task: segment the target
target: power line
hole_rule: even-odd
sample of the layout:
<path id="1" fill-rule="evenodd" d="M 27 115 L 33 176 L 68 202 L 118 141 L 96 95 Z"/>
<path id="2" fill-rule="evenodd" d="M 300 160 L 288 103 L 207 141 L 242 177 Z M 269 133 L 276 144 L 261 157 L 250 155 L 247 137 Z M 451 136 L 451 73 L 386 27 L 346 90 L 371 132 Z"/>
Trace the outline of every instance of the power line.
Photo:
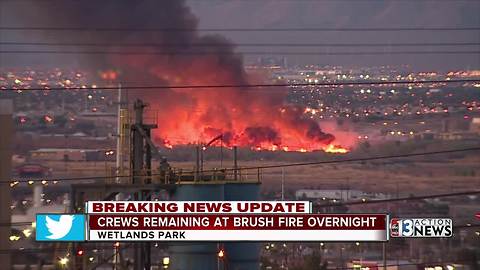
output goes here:
<path id="1" fill-rule="evenodd" d="M 405 263 L 389 264 L 385 265 L 388 267 L 411 266 L 436 265 L 442 265 L 455 264 L 467 262 L 471 262 L 470 261 L 460 260 L 453 260 L 451 261 L 432 261 L 412 263 Z M 93 270 L 106 263 L 116 255 L 117 255 L 120 250 L 124 250 L 130 248 L 133 244 L 134 243 L 130 243 L 123 247 L 120 247 L 114 254 L 110 255 L 102 260 L 103 261 L 99 262 L 93 266 L 90 270 Z M 355 267 L 344 267 L 340 268 L 334 268 L 337 270 L 353 270 L 358 269 Z M 19 250 L 16 252 L 21 251 L 26 251 L 30 253 L 33 253 L 37 251 L 34 249 L 25 249 L 23 250 Z M 104 248 L 106 249 L 101 248 L 103 249 L 97 249 L 100 250 L 112 250 L 110 249 Z M 16 251 L 14 250 L 8 253 L 13 253 Z M 379 267 L 384 265 L 379 263 Z M 3 253 L 1 249 L 0 253 Z M 332 243 L 335 244 L 337 243 Z"/>
<path id="2" fill-rule="evenodd" d="M 454 260 L 450 261 L 441 261 L 443 262 L 435 261 L 426 262 L 408 263 L 387 264 L 384 266 L 389 267 L 393 267 L 397 266 L 399 269 L 401 265 L 402 266 L 414 266 L 435 265 L 444 265 L 461 263 L 466 262 L 470 262 L 472 261 L 464 260 Z M 333 268 L 326 268 L 329 270 L 354 270 L 359 268 L 357 267 L 342 267 L 340 268 L 337 267 Z M 383 263 L 379 262 L 378 265 L 378 269 L 380 269 L 384 267 Z"/>
<path id="3" fill-rule="evenodd" d="M 302 56 L 300 55 L 309 56 L 315 55 L 320 56 L 354 56 L 393 55 L 436 55 L 440 54 L 445 55 L 451 55 L 480 54 L 480 51 L 388 51 L 374 51 L 352 52 L 290 52 L 251 51 L 238 52 L 228 51 L 200 51 L 196 52 L 188 51 L 182 52 L 181 50 L 177 51 L 164 52 L 154 51 L 156 52 L 136 51 L 85 51 L 77 50 L 73 51 L 41 50 L 1 50 L 0 54 L 62 54 L 69 55 L 71 54 L 102 55 L 106 54 L 111 55 L 152 55 L 175 56 L 209 55 L 217 56 L 228 55 L 263 55 Z"/>
<path id="4" fill-rule="evenodd" d="M 405 47 L 428 46 L 478 46 L 480 43 L 476 42 L 461 42 L 457 43 L 445 42 L 439 43 L 236 43 L 232 46 L 239 47 Z M 145 47 L 149 46 L 162 47 L 223 47 L 230 46 L 230 44 L 208 43 L 157 43 L 153 42 L 137 43 L 87 43 L 69 42 L 65 43 L 49 42 L 27 42 L 5 41 L 0 43 L 0 45 L 15 46 L 74 46 L 97 47 L 101 47 L 105 46 L 112 47 Z"/>
<path id="5" fill-rule="evenodd" d="M 417 196 L 413 196 L 397 198 L 388 199 L 374 200 L 366 200 L 354 201 L 341 203 L 323 204 L 317 206 L 320 208 L 332 207 L 343 206 L 356 205 L 373 204 L 386 203 L 402 201 L 419 200 L 448 197 L 459 196 L 477 195 L 480 194 L 480 190 L 475 191 L 457 192 L 439 194 L 431 195 Z"/>
<path id="6" fill-rule="evenodd" d="M 163 89 L 200 89 L 223 88 L 244 88 L 241 90 L 245 90 L 249 88 L 265 88 L 288 87 L 299 87 L 322 86 L 350 86 L 373 85 L 393 85 L 397 84 L 401 85 L 408 84 L 444 83 L 448 84 L 453 83 L 475 83 L 480 81 L 480 77 L 479 79 L 452 79 L 413 81 L 359 81 L 337 82 L 300 83 L 292 84 L 288 83 L 274 84 L 234 84 L 212 85 L 158 85 L 130 86 L 126 85 L 122 86 L 122 89 L 127 90 L 140 90 Z M 67 88 L 63 87 L 59 88 L 58 87 L 46 88 L 22 88 L 6 88 L 2 90 L 21 91 L 57 91 L 80 90 L 86 90 L 86 88 L 78 87 L 73 87 Z M 97 86 L 96 89 L 101 90 L 118 90 L 118 87 L 104 86 Z"/>
<path id="7" fill-rule="evenodd" d="M 362 1 L 380 2 L 380 3 L 385 1 L 383 0 L 277 0 L 280 1 L 286 1 L 286 2 L 290 1 L 294 1 L 298 2 L 303 1 L 308 2 L 337 1 L 353 2 Z M 408 1 L 417 2 L 430 2 L 428 1 L 440 2 L 444 1 L 445 2 L 453 2 L 451 3 L 460 2 L 474 2 L 477 0 L 389 0 L 387 1 L 391 1 L 410 2 Z M 190 0 L 193 1 L 203 1 L 220 2 L 225 0 Z M 234 1 L 239 1 L 237 2 L 246 1 L 250 1 L 255 2 L 255 1 L 259 2 L 264 0 L 231 0 Z M 24 0 L 27 1 L 29 0 Z"/>
<path id="8" fill-rule="evenodd" d="M 469 262 L 470 261 L 458 260 L 454 260 L 450 261 L 432 261 L 412 263 L 407 263 L 387 264 L 386 267 L 403 266 L 438 265 L 456 264 L 457 263 Z M 117 249 L 117 250 L 114 254 L 110 255 L 105 258 L 100 262 L 96 263 L 90 270 L 93 270 L 106 263 L 116 255 L 117 255 L 120 250 L 124 250 L 128 249 L 132 247 L 134 243 L 130 243 L 128 244 Z M 32 253 L 36 253 L 43 250 L 41 249 L 29 249 L 15 250 L 0 250 L 0 254 L 22 252 Z M 357 269 L 354 267 L 344 267 L 340 268 L 334 268 L 340 270 L 352 270 Z M 111 250 L 111 248 L 97 248 L 97 250 Z M 64 251 L 68 251 L 71 249 L 57 249 L 56 250 Z M 382 266 L 384 264 L 378 264 Z M 337 243 L 332 243 L 335 244 Z"/>
<path id="9" fill-rule="evenodd" d="M 279 0 L 275 2 L 283 2 L 281 1 L 287 2 L 291 1 L 300 2 L 369 2 L 373 3 L 396 2 L 402 2 L 407 3 L 411 2 L 416 3 L 421 2 L 419 3 L 426 2 L 439 2 L 460 3 L 466 2 L 477 3 L 476 0 L 386 0 L 388 1 L 380 0 Z M 249 2 L 247 1 L 256 2 L 254 1 L 260 2 L 264 0 L 231 0 L 233 1 L 237 1 L 241 2 L 244 1 Z M 216 2 L 220 2 L 224 0 L 211 0 L 209 1 Z M 201 0 L 190 0 L 193 1 L 203 1 Z M 202 0 L 205 1 L 207 0 Z"/>
<path id="10" fill-rule="evenodd" d="M 224 171 L 233 171 L 254 170 L 265 169 L 280 168 L 302 166 L 329 164 L 347 163 L 389 159 L 396 158 L 402 158 L 424 156 L 443 154 L 460 153 L 462 152 L 479 151 L 480 147 L 472 147 L 470 148 L 458 149 L 435 151 L 429 152 L 415 153 L 396 155 L 375 156 L 375 157 L 358 158 L 335 160 L 321 161 L 298 163 L 288 163 L 276 165 L 270 165 L 250 167 L 232 168 L 225 168 Z M 27 182 L 34 181 L 32 182 L 53 181 L 74 181 L 89 180 L 112 179 L 129 177 L 146 176 L 144 175 L 119 175 L 117 176 L 90 176 L 82 177 L 38 179 L 29 180 L 27 179 L 20 179 L 15 181 L 22 182 Z M 218 172 L 218 170 L 204 170 L 199 173 L 214 172 Z M 0 181 L 0 184 L 9 184 L 13 181 Z M 182 173 L 194 173 L 197 171 L 185 171 Z M 151 176 L 157 176 L 161 174 L 151 174 Z"/>
<path id="11" fill-rule="evenodd" d="M 197 28 L 136 28 L 124 27 L 120 28 L 80 27 L 28 27 L 6 26 L 0 27 L 0 31 L 74 31 L 97 32 L 180 32 L 388 32 L 411 31 L 476 31 L 480 30 L 480 27 L 475 26 L 459 27 L 394 27 L 390 28 L 384 27 L 367 27 L 363 28 L 359 27 L 346 27 L 340 28 L 318 27 L 304 27 L 282 28 Z"/>
<path id="12" fill-rule="evenodd" d="M 435 151 L 429 152 L 415 153 L 392 155 L 378 156 L 374 157 L 356 158 L 336 160 L 322 161 L 309 162 L 297 163 L 289 163 L 274 165 L 254 166 L 250 167 L 234 168 L 225 168 L 224 171 L 254 170 L 291 167 L 306 166 L 328 164 L 334 164 L 343 163 L 358 162 L 387 159 L 398 158 L 416 157 L 421 156 L 432 155 L 445 154 L 465 152 L 472 151 L 479 151 L 480 147 L 473 147 L 471 148 L 458 149 Z M 201 172 L 218 172 L 218 170 L 205 170 Z"/>
<path id="13" fill-rule="evenodd" d="M 26 253 L 47 253 L 57 251 L 65 251 L 67 252 L 72 250 L 72 248 L 66 247 L 44 247 L 42 248 L 36 248 L 14 249 L 0 249 L 0 254 L 11 253 L 19 252 Z M 113 245 L 109 245 L 109 247 L 89 247 L 88 244 L 92 244 L 87 242 L 88 243 L 81 243 L 84 244 L 81 249 L 85 251 L 92 251 L 99 250 L 97 251 L 107 250 L 111 250 L 114 248 Z M 126 249 L 128 245 L 124 245 L 124 246 L 119 248 L 124 248 Z M 112 243 L 108 242 L 106 243 L 110 244 Z"/>

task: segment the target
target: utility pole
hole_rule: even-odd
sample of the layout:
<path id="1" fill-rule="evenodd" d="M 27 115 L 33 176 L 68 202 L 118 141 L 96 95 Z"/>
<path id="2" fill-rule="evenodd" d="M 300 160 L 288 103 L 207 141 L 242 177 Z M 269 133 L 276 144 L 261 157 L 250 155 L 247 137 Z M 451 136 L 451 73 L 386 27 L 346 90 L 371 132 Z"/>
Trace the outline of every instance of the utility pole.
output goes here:
<path id="1" fill-rule="evenodd" d="M 205 145 L 202 142 L 200 150 L 200 171 L 202 176 L 201 179 L 203 180 L 204 161 L 204 153 L 206 149 Z"/>
<path id="2" fill-rule="evenodd" d="M 286 168 L 282 167 L 282 171 L 281 186 L 281 200 L 284 201 L 285 199 L 284 193 L 285 175 L 285 169 Z M 288 249 L 289 247 L 284 241 L 283 245 L 285 257 L 284 258 L 285 268 L 288 269 Z"/>
<path id="3" fill-rule="evenodd" d="M 285 177 L 285 169 L 286 168 L 282 167 L 282 172 L 281 187 L 281 199 L 283 202 L 285 198 L 284 193 Z"/>
<path id="4" fill-rule="evenodd" d="M 116 183 L 120 183 L 122 179 L 118 176 L 124 174 L 123 167 L 123 150 L 124 144 L 123 146 L 124 132 L 124 121 L 122 113 L 122 91 L 121 86 L 120 84 L 118 89 L 117 122 L 117 131 L 116 158 Z"/>
<path id="5" fill-rule="evenodd" d="M 124 182 L 122 176 L 125 174 L 124 169 L 124 160 L 125 138 L 125 123 L 129 120 L 127 119 L 128 113 L 127 115 L 128 110 L 123 109 L 123 104 L 122 91 L 121 84 L 119 84 L 118 91 L 117 129 L 117 133 L 116 158 L 116 183 L 119 184 Z M 117 270 L 122 268 L 120 264 L 121 260 L 121 249 L 115 246 L 113 250 L 114 254 L 113 261 L 113 270 Z M 122 199 L 120 193 L 115 196 L 115 200 L 118 201 Z"/>
<path id="6" fill-rule="evenodd" d="M 223 168 L 223 133 L 222 133 L 220 141 L 220 168 Z"/>
<path id="7" fill-rule="evenodd" d="M 340 269 L 343 269 L 344 267 L 344 261 L 343 252 L 344 248 L 343 247 L 343 243 L 341 247 L 340 245 Z"/>
<path id="8" fill-rule="evenodd" d="M 238 180 L 238 155 L 237 157 L 238 153 L 238 147 L 236 146 L 233 147 L 234 157 L 234 179 L 235 181 Z"/>
<path id="9" fill-rule="evenodd" d="M 195 175 L 194 177 L 195 181 L 200 181 L 200 154 L 201 148 L 200 150 L 200 145 L 199 143 L 196 147 L 196 160 L 195 171 Z"/>
<path id="10" fill-rule="evenodd" d="M 382 249 L 383 265 L 383 270 L 387 270 L 387 257 L 386 242 L 383 242 L 382 245 Z"/>

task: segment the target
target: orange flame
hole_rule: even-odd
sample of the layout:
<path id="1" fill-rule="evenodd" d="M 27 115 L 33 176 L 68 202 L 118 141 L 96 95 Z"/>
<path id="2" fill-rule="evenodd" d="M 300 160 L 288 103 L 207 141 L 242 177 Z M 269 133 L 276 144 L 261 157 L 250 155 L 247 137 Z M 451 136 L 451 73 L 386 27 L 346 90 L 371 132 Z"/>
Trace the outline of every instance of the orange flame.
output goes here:
<path id="1" fill-rule="evenodd" d="M 143 71 L 147 65 L 151 67 L 145 72 L 155 80 L 160 78 L 163 84 L 194 86 L 223 85 L 232 87 L 191 89 L 185 88 L 162 89 L 162 91 L 143 90 L 135 91 L 135 95 L 149 102 L 150 106 L 149 110 L 157 112 L 157 122 L 162 123 L 158 129 L 153 130 L 152 136 L 155 141 L 168 140 L 169 145 L 184 145 L 200 143 L 207 144 L 220 135 L 221 140 L 214 141 L 210 145 L 230 147 L 235 145 L 256 150 L 276 151 L 281 149 L 285 151 L 308 152 L 322 150 L 338 153 L 346 153 L 342 146 L 349 147 L 356 136 L 352 133 L 347 136 L 337 136 L 342 132 L 334 128 L 326 128 L 327 122 L 321 123 L 304 115 L 305 109 L 300 105 L 286 103 L 290 88 L 280 87 L 272 91 L 250 91 L 243 87 L 235 87 L 234 85 L 245 85 L 265 82 L 263 77 L 244 72 L 241 66 L 227 67 L 214 57 L 193 57 L 185 62 L 181 61 L 173 63 L 162 58 L 153 60 L 149 57 L 137 56 L 118 59 L 121 63 L 127 62 L 130 67 Z M 315 109 L 309 108 L 309 112 L 313 113 Z"/>
<path id="2" fill-rule="evenodd" d="M 273 144 L 271 145 L 264 144 L 249 148 L 253 151 L 270 151 L 274 152 L 278 151 L 289 152 L 296 152 L 305 153 L 314 151 L 321 150 L 327 153 L 338 154 L 345 154 L 351 151 L 350 150 L 341 146 L 337 144 L 330 144 L 324 147 L 318 148 L 312 148 L 296 147 L 280 146 Z M 172 149 L 174 145 L 168 140 L 163 140 L 163 146 L 167 148 Z M 230 149 L 233 147 L 228 145 L 224 145 L 222 146 Z M 214 146 L 218 147 L 221 145 L 218 143 L 213 143 Z M 205 150 L 208 148 L 204 145 L 201 149 Z"/>
<path id="3" fill-rule="evenodd" d="M 328 153 L 344 154 L 349 152 L 349 149 L 344 148 L 338 145 L 330 144 L 323 148 L 323 150 Z"/>
<path id="4" fill-rule="evenodd" d="M 169 148 L 167 149 L 172 149 L 173 147 L 173 146 L 170 142 L 169 140 L 164 140 L 163 143 L 164 147 Z"/>

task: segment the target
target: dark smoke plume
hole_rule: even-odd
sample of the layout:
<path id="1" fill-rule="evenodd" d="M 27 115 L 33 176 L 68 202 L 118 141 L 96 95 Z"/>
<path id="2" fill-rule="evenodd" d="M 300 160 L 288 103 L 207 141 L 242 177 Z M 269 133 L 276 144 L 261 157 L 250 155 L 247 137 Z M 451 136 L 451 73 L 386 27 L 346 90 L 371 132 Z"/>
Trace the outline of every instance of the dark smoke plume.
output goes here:
<path id="1" fill-rule="evenodd" d="M 196 31 L 198 22 L 183 0 L 108 0 L 90 1 L 53 0 L 49 1 L 32 1 L 35 5 L 17 13 L 30 24 L 42 26 L 84 28 L 115 28 L 123 31 L 67 31 L 45 34 L 45 39 L 58 42 L 99 43 L 131 43 L 153 44 L 151 46 L 129 47 L 128 51 L 171 53 L 162 55 L 96 55 L 92 56 L 78 55 L 87 59 L 94 67 L 111 68 L 121 71 L 121 80 L 135 82 L 142 84 L 183 85 L 242 85 L 259 81 L 245 74 L 241 56 L 234 53 L 234 45 L 220 35 L 201 35 Z M 269 91 L 252 91 L 240 88 L 213 88 L 209 89 L 159 90 L 139 91 L 135 93 L 152 104 L 152 110 L 158 111 L 159 128 L 154 132 L 158 141 L 167 141 L 173 144 L 207 142 L 222 133 L 225 144 L 267 148 L 287 146 L 293 146 L 304 149 L 320 149 L 334 142 L 335 137 L 322 131 L 317 122 L 303 117 L 303 110 L 283 104 L 288 89 L 280 88 Z M 126 49 L 110 45 L 106 50 L 117 51 Z M 165 31 L 142 31 L 137 29 L 165 29 Z M 199 44 L 208 44 L 212 46 L 196 46 Z"/>

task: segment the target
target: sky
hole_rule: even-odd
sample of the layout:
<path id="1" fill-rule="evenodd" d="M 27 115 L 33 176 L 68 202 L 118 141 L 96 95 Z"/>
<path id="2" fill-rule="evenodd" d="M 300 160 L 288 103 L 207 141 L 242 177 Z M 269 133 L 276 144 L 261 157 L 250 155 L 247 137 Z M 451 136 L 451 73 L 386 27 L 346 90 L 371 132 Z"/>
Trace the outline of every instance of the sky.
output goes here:
<path id="1" fill-rule="evenodd" d="M 387 28 L 412 27 L 480 27 L 480 1 L 468 0 L 187 0 L 185 8 L 190 10 L 188 19 L 197 22 L 200 29 L 217 28 Z M 423 70 L 480 69 L 480 54 L 460 54 L 388 55 L 393 51 L 480 51 L 480 46 L 476 45 L 466 46 L 416 47 L 354 47 L 248 47 L 236 46 L 235 51 L 307 53 L 314 52 L 322 55 L 288 55 L 288 62 L 292 65 L 314 64 L 323 65 L 341 65 L 358 67 L 388 65 L 408 65 L 415 69 Z M 313 43 L 320 44 L 331 43 L 338 44 L 381 43 L 385 44 L 410 43 L 480 43 L 480 31 L 412 31 L 390 32 L 298 32 L 292 31 L 270 32 L 245 32 L 241 31 L 209 32 L 200 32 L 199 35 L 210 34 L 221 34 L 233 43 L 239 44 L 252 43 Z M 76 2 L 72 0 L 0 0 L 0 26 L 82 26 L 82 20 L 67 20 L 74 11 L 65 9 L 44 9 L 48 4 Z M 82 56 L 34 55 L 9 55 L 1 54 L 0 65 L 14 65 L 54 63 L 60 65 L 83 65 Z M 98 2 L 87 0 L 81 2 L 85 9 L 82 19 L 102 13 L 110 20 L 103 20 L 99 27 L 114 26 L 118 23 L 124 25 L 134 21 L 126 18 L 112 3 L 112 8 L 97 10 Z M 149 2 L 149 10 L 132 8 L 131 16 L 137 18 L 160 15 L 168 0 L 118 0 L 111 2 L 127 4 Z M 37 33 L 0 31 L 0 41 L 58 41 L 49 33 Z M 380 52 L 384 55 L 344 55 L 326 56 L 325 53 L 344 52 L 352 54 L 359 52 Z M 146 27 L 156 26 L 161 28 L 164 21 L 148 20 Z M 259 57 L 246 54 L 245 58 L 247 63 Z M 12 50 L 18 47 L 0 45 L 0 50 Z M 25 49 L 40 49 L 37 47 L 21 47 Z M 175 10 L 170 15 L 175 16 Z"/>
<path id="2" fill-rule="evenodd" d="M 480 27 L 480 1 L 444 0 L 304 0 L 189 0 L 188 3 L 199 18 L 199 28 L 363 28 L 438 27 Z M 386 32 L 262 32 L 258 33 L 246 32 L 229 32 L 221 33 L 237 43 L 257 42 L 274 43 L 438 43 L 453 43 L 480 42 L 480 31 L 447 32 L 443 31 L 407 31 L 390 33 Z M 423 69 L 480 68 L 480 54 L 475 55 L 416 55 L 338 56 L 288 57 L 290 63 L 306 63 L 317 62 L 317 64 L 366 66 L 377 65 L 406 64 Z M 349 52 L 364 51 L 418 50 L 437 51 L 456 51 L 461 50 L 480 51 L 480 46 L 413 47 L 393 48 L 389 47 L 371 48 L 330 48 L 330 51 L 345 51 Z M 303 48 L 303 51 L 328 52 L 327 48 Z M 286 51 L 293 50 L 289 48 L 272 48 L 271 51 L 279 50 Z M 293 48 L 294 51 L 302 51 L 302 48 Z"/>

